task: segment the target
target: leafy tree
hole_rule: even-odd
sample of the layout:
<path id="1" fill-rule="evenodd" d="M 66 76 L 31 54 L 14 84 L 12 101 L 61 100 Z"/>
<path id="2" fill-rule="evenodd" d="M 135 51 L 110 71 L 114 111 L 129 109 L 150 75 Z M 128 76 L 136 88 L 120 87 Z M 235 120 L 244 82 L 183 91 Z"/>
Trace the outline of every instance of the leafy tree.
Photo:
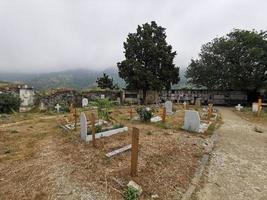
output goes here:
<path id="1" fill-rule="evenodd" d="M 1 93 L 0 96 L 0 113 L 11 113 L 13 111 L 18 111 L 20 106 L 20 101 L 21 103 L 19 96 L 17 95 L 9 94 L 5 93 Z"/>
<path id="2" fill-rule="evenodd" d="M 223 37 L 217 38 L 203 46 L 199 55 L 199 59 L 192 60 L 187 70 L 186 76 L 190 82 L 198 86 L 204 86 L 210 89 L 225 89 L 242 90 L 255 91 L 267 84 L 267 37 L 266 32 L 260 31 L 261 32 L 236 29 Z"/>
<path id="3" fill-rule="evenodd" d="M 124 42 L 125 55 L 125 59 L 117 64 L 119 71 L 119 76 L 125 80 L 128 89 L 137 89 L 143 91 L 143 100 L 146 101 L 146 92 L 149 90 L 158 90 L 158 91 L 163 89 L 170 90 L 172 84 L 178 83 L 179 79 L 179 68 L 173 64 L 173 60 L 177 52 L 172 51 L 172 46 L 167 44 L 166 37 L 165 28 L 157 25 L 153 20 L 150 25 L 147 23 L 137 27 L 137 33 L 129 33 L 126 42 Z"/>
<path id="4" fill-rule="evenodd" d="M 99 78 L 98 78 L 96 82 L 97 82 L 99 88 L 100 87 L 102 89 L 108 89 L 106 88 L 113 89 L 113 79 L 109 77 L 109 76 L 104 73 L 103 72 L 103 76 Z"/>

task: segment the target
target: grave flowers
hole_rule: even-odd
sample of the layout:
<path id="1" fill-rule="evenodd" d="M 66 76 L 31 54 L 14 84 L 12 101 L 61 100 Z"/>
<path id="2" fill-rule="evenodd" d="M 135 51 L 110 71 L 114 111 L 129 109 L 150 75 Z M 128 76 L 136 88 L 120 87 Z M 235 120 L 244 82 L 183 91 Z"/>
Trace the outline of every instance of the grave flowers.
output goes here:
<path id="1" fill-rule="evenodd" d="M 136 110 L 138 114 L 141 121 L 150 121 L 151 117 L 152 119 L 153 114 L 153 110 L 151 108 L 143 106 L 141 106 L 136 109 Z"/>

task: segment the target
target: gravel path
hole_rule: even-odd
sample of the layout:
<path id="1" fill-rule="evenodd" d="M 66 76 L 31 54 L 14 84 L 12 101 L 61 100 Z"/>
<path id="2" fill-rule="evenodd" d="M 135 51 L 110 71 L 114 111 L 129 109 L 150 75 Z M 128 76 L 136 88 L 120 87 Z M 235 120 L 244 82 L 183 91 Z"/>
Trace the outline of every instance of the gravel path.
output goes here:
<path id="1" fill-rule="evenodd" d="M 223 117 L 224 123 L 217 132 L 218 136 L 218 139 L 211 157 L 209 164 L 205 173 L 205 181 L 204 185 L 196 195 L 198 200 L 267 200 L 267 125 L 263 127 L 264 133 L 258 133 L 254 131 L 255 124 L 246 121 L 235 114 L 231 109 L 225 108 L 221 108 L 220 111 Z"/>

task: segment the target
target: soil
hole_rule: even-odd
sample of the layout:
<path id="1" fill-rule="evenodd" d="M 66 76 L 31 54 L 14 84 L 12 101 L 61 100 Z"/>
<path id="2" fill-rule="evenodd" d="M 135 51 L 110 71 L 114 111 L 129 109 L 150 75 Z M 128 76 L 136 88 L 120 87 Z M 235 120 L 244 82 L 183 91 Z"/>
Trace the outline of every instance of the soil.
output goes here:
<path id="1" fill-rule="evenodd" d="M 267 123 L 263 121 L 260 121 L 260 125 L 264 133 L 255 132 L 255 126 L 259 125 L 258 121 L 251 122 L 237 115 L 238 113 L 233 112 L 232 109 L 226 108 L 220 108 L 224 123 L 216 132 L 218 135 L 218 139 L 213 152 L 212 153 L 202 184 L 201 189 L 195 194 L 194 199 L 203 200 L 267 200 Z"/>
<path id="2" fill-rule="evenodd" d="M 0 199 L 75 199 L 110 199 L 122 199 L 127 183 L 131 180 L 130 173 L 130 152 L 126 152 L 112 158 L 106 158 L 105 154 L 115 149 L 122 147 L 131 143 L 131 131 L 133 126 L 140 128 L 140 140 L 138 164 L 138 175 L 134 180 L 142 186 L 143 193 L 140 199 L 151 199 L 151 195 L 158 195 L 160 199 L 179 199 L 186 190 L 194 174 L 200 160 L 205 150 L 205 136 L 200 137 L 196 134 L 191 134 L 180 130 L 176 127 L 168 129 L 164 126 L 149 123 L 133 122 L 127 120 L 128 115 L 127 108 L 120 108 L 113 111 L 113 117 L 130 128 L 128 132 L 96 140 L 97 148 L 92 147 L 92 143 L 86 143 L 80 140 L 79 131 L 66 133 L 58 126 L 57 121 L 62 121 L 63 115 L 50 116 L 36 115 L 32 117 L 27 116 L 16 123 L 13 119 L 6 121 L 0 125 Z M 178 121 L 182 125 L 180 113 L 177 117 L 169 117 L 167 123 L 172 124 Z"/>

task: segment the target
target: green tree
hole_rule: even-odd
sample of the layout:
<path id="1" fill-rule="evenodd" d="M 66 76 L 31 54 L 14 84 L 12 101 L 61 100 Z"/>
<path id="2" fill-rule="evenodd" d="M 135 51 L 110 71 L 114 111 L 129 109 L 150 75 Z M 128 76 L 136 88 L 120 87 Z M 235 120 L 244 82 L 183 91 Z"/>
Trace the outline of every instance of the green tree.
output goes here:
<path id="1" fill-rule="evenodd" d="M 13 111 L 18 111 L 20 106 L 20 102 L 21 102 L 19 97 L 18 95 L 3 93 L 1 93 L 0 96 L 0 113 L 11 113 Z"/>
<path id="2" fill-rule="evenodd" d="M 102 89 L 108 89 L 106 88 L 113 89 L 114 85 L 113 84 L 113 79 L 108 76 L 107 74 L 103 73 L 103 76 L 98 78 L 96 82 L 97 82 L 99 88 L 100 87 Z"/>
<path id="3" fill-rule="evenodd" d="M 151 24 L 147 23 L 137 27 L 137 33 L 129 33 L 126 42 L 124 42 L 125 55 L 125 59 L 117 64 L 119 71 L 119 76 L 125 80 L 128 89 L 137 89 L 143 91 L 143 100 L 146 101 L 146 92 L 149 90 L 156 90 L 158 91 L 163 89 L 170 90 L 171 84 L 175 84 L 179 82 L 179 67 L 177 67 L 173 64 L 173 60 L 177 52 L 172 51 L 172 46 L 167 44 L 166 39 L 166 35 L 165 28 L 157 25 L 156 22 L 152 21 Z"/>
<path id="4" fill-rule="evenodd" d="M 267 37 L 266 32 L 260 31 L 261 32 L 236 29 L 223 37 L 217 38 L 203 46 L 199 55 L 199 59 L 192 60 L 187 70 L 186 75 L 189 82 L 199 86 L 204 86 L 210 89 L 226 89 L 241 90 L 254 91 L 266 85 L 267 79 Z"/>

